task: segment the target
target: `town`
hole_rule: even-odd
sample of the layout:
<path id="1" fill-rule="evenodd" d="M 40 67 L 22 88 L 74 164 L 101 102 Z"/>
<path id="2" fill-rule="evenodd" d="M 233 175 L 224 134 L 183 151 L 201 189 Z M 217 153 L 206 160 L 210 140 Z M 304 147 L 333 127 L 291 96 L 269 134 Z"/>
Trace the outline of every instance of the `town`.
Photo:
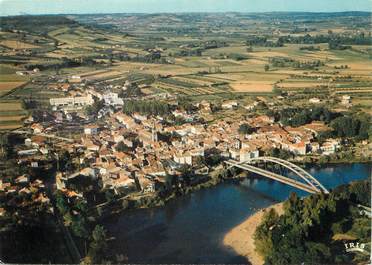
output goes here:
<path id="1" fill-rule="evenodd" d="M 144 235 L 134 229 L 114 234 L 116 225 L 105 225 L 141 209 L 147 209 L 151 218 L 157 214 L 156 210 L 191 194 L 218 187 L 226 183 L 250 187 L 245 192 L 264 202 L 248 209 L 253 212 L 267 206 L 265 200 L 271 198 L 270 203 L 288 198 L 289 194 L 277 197 L 251 187 L 249 183 L 272 183 L 257 174 L 229 166 L 264 157 L 279 158 L 305 170 L 324 173 L 327 193 L 315 196 L 327 196 L 335 186 L 349 183 L 355 177 L 334 174 L 330 177 L 323 172 L 358 164 L 355 180 L 363 179 L 368 173 L 368 164 L 372 159 L 371 103 L 370 48 L 371 36 L 368 13 L 336 14 L 338 25 L 323 14 L 296 14 L 294 20 L 302 24 L 298 27 L 293 24 L 292 14 L 231 14 L 224 16 L 217 14 L 172 14 L 152 15 L 112 15 L 31 16 L 3 18 L 0 39 L 0 184 L 0 256 L 18 263 L 29 261 L 40 263 L 128 263 L 135 254 L 135 243 L 129 256 L 125 255 L 130 247 L 107 254 L 109 244 L 122 244 L 120 236 L 132 233 L 144 242 L 157 229 L 146 231 L 142 216 L 130 224 L 145 230 Z M 282 173 L 280 165 L 261 164 L 265 169 Z M 352 207 L 364 200 L 351 192 L 343 196 L 356 197 Z M 355 19 L 355 28 L 347 28 L 351 19 Z M 332 227 L 338 238 L 343 230 Z M 18 242 L 30 242 L 30 249 Z M 189 21 L 191 26 L 184 28 L 183 21 Z M 355 183 L 358 191 L 366 188 Z M 13 242 L 7 246 L 1 245 L 5 241 Z M 345 239 L 355 238 L 345 233 Z M 46 255 L 33 249 L 43 249 Z M 292 202 L 298 199 L 290 194 Z M 41 23 L 39 28 L 29 27 Z M 367 213 L 369 208 L 362 205 Z"/>
<path id="2" fill-rule="evenodd" d="M 240 161 L 265 155 L 277 156 L 302 162 L 310 157 L 321 160 L 332 155 L 345 146 L 346 142 L 342 138 L 332 135 L 333 128 L 325 122 L 326 108 L 318 106 L 320 99 L 308 99 L 315 119 L 296 127 L 287 125 L 273 115 L 260 114 L 259 108 L 266 107 L 266 113 L 279 112 L 273 102 L 283 100 L 284 96 L 278 95 L 270 103 L 266 98 L 259 97 L 250 104 L 243 105 L 237 100 L 224 100 L 217 105 L 204 100 L 194 104 L 185 102 L 169 94 L 162 94 L 150 99 L 141 96 L 131 97 L 131 101 L 118 95 L 138 88 L 137 84 L 127 81 L 120 87 L 121 93 L 112 92 L 112 86 L 86 85 L 81 81 L 72 85 L 68 83 L 50 84 L 50 89 L 63 89 L 69 96 L 50 99 L 50 111 L 37 112 L 25 120 L 25 127 L 21 130 L 16 130 L 12 133 L 19 136 L 18 143 L 14 146 L 17 156 L 17 165 L 43 171 L 56 165 L 55 186 L 66 197 L 88 200 L 86 194 L 101 193 L 107 194 L 101 198 L 94 196 L 95 200 L 88 203 L 92 207 L 114 199 L 133 196 L 152 196 L 156 193 L 162 194 L 165 190 L 174 188 L 174 184 L 190 186 L 209 181 L 210 171 L 221 170 L 222 161 L 229 159 Z M 224 118 L 206 122 L 207 117 L 220 112 L 235 112 L 239 109 L 245 112 L 238 121 Z M 10 182 L 2 181 L 1 190 L 7 193 L 18 192 L 29 192 L 30 187 L 15 186 Z M 30 176 L 26 174 L 15 178 L 15 184 L 29 183 Z M 339 104 L 350 104 L 350 96 L 342 96 Z M 41 179 L 36 179 L 34 186 L 44 187 Z M 48 199 L 41 197 L 41 202 L 49 203 Z M 327 116 L 340 116 L 329 112 Z M 2 207 L 2 215 L 7 214 Z"/>

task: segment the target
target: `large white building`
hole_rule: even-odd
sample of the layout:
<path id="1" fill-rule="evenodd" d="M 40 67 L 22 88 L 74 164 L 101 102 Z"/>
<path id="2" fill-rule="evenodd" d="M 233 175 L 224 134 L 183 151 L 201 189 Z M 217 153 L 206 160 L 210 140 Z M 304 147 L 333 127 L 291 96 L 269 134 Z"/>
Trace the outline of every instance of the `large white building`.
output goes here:
<path id="1" fill-rule="evenodd" d="M 55 98 L 51 98 L 50 101 L 51 106 L 52 106 L 59 109 L 80 109 L 84 107 L 85 106 L 92 105 L 94 102 L 94 98 L 90 95 L 89 95 L 85 97 L 75 97 Z"/>
<path id="2" fill-rule="evenodd" d="M 110 93 L 105 94 L 103 95 L 103 99 L 105 102 L 105 104 L 113 106 L 123 106 L 124 104 L 123 100 L 120 98 L 119 98 L 117 93 L 110 92 Z"/>

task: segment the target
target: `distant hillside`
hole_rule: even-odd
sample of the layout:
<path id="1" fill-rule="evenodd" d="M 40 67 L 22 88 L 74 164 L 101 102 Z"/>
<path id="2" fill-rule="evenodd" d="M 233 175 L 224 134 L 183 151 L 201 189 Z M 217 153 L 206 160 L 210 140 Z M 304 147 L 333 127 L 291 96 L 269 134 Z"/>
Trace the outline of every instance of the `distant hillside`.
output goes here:
<path id="1" fill-rule="evenodd" d="M 43 31 L 47 29 L 49 30 L 52 28 L 69 25 L 70 26 L 77 26 L 78 24 L 77 22 L 68 18 L 64 16 L 52 15 L 44 15 L 42 16 L 18 16 L 0 17 L 0 26 L 3 31 L 16 30 L 22 30 L 32 32 L 39 32 Z"/>

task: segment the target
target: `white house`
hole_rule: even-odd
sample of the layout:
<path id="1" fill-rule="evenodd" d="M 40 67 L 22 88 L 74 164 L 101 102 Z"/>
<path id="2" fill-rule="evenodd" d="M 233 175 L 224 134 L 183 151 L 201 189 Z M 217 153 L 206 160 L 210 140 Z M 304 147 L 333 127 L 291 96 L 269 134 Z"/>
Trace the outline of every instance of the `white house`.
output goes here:
<path id="1" fill-rule="evenodd" d="M 96 125 L 87 125 L 89 126 L 85 126 L 84 129 L 84 134 L 91 135 L 97 134 L 98 132 L 98 126 Z"/>
<path id="2" fill-rule="evenodd" d="M 236 101 L 227 101 L 223 103 L 222 103 L 221 107 L 224 109 L 232 109 L 238 107 L 238 102 Z"/>
<path id="3" fill-rule="evenodd" d="M 119 98 L 117 93 L 110 92 L 103 95 L 103 99 L 105 103 L 106 104 L 112 106 L 123 106 L 124 104 L 124 103 L 123 99 Z"/>
<path id="4" fill-rule="evenodd" d="M 240 156 L 239 160 L 241 161 L 245 161 L 251 159 L 251 158 L 255 158 L 259 157 L 259 150 L 255 149 L 257 150 L 247 149 L 241 149 L 240 152 Z"/>
<path id="5" fill-rule="evenodd" d="M 181 164 L 185 164 L 192 165 L 192 155 L 188 152 L 186 152 L 182 154 L 176 154 L 173 156 L 173 160 L 177 163 Z"/>
<path id="6" fill-rule="evenodd" d="M 346 105 L 350 105 L 351 103 L 351 97 L 348 95 L 343 95 L 341 99 L 341 104 Z"/>
<path id="7" fill-rule="evenodd" d="M 340 145 L 340 144 L 338 140 L 326 140 L 328 141 L 324 142 L 320 148 L 323 154 L 327 155 L 332 154 L 336 152 Z"/>
<path id="8" fill-rule="evenodd" d="M 318 98 L 313 98 L 309 99 L 309 102 L 315 104 L 317 104 L 321 102 L 322 101 Z"/>

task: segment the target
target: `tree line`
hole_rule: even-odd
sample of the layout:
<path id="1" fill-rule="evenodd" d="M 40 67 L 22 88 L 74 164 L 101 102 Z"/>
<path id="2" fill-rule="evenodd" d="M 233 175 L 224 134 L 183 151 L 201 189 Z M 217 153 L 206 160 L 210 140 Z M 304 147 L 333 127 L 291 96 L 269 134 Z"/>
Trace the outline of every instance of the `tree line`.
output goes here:
<path id="1" fill-rule="evenodd" d="M 53 62 L 47 63 L 31 63 L 27 64 L 24 66 L 26 70 L 32 70 L 36 68 L 43 70 L 53 69 L 57 71 L 62 68 L 67 68 L 83 66 L 91 66 L 100 64 L 91 57 L 72 58 L 62 57 L 61 60 Z"/>
<path id="2" fill-rule="evenodd" d="M 330 32 L 326 35 L 324 34 L 312 35 L 308 34 L 301 36 L 292 36 L 290 35 L 286 36 L 282 36 L 279 38 L 282 43 L 297 44 L 311 44 L 330 43 L 330 42 L 334 43 L 338 43 L 342 45 L 372 45 L 372 38 L 370 34 L 367 36 L 363 33 L 352 35 L 347 35 L 337 34 Z"/>
<path id="3" fill-rule="evenodd" d="M 370 187 L 370 180 L 364 180 L 341 186 L 337 188 L 329 194 L 314 194 L 303 199 L 299 198 L 294 192 L 284 204 L 284 213 L 280 216 L 272 209 L 264 214 L 263 220 L 256 230 L 254 237 L 257 251 L 265 258 L 265 264 L 323 264 L 327 263 L 332 264 L 339 263 L 348 264 L 357 262 L 368 261 L 369 255 L 345 253 L 344 240 L 334 240 L 335 236 L 349 235 L 356 238 L 361 242 L 370 242 L 370 236 L 371 230 L 369 218 L 360 214 L 357 204 L 361 204 L 370 207 L 371 198 Z"/>
<path id="4" fill-rule="evenodd" d="M 136 112 L 143 114 L 152 115 L 161 115 L 161 116 L 165 115 L 170 114 L 170 113 L 172 109 L 170 105 L 165 102 L 156 100 L 125 100 L 124 103 L 123 108 L 123 112 L 127 114 L 132 114 Z"/>
<path id="5" fill-rule="evenodd" d="M 275 40 L 269 40 L 268 38 L 264 36 L 259 36 L 253 35 L 248 37 L 246 41 L 246 45 L 251 47 L 252 46 L 271 47 L 283 47 L 284 43 L 282 39 L 280 38 L 274 41 Z"/>
<path id="6" fill-rule="evenodd" d="M 310 61 L 300 61 L 296 60 L 286 57 L 271 57 L 270 59 L 269 57 L 269 62 L 272 66 L 277 67 L 292 67 L 298 69 L 308 69 L 308 70 L 317 68 L 325 65 L 323 61 L 318 60 Z"/>
<path id="7" fill-rule="evenodd" d="M 351 138 L 354 137 L 358 140 L 362 140 L 367 139 L 372 136 L 371 117 L 365 114 L 351 113 L 345 113 L 343 114 L 330 111 L 328 108 L 321 106 L 310 108 L 303 108 L 297 107 L 285 108 L 276 112 L 272 111 L 268 111 L 267 114 L 275 118 L 275 120 L 286 126 L 298 127 L 312 122 L 313 121 L 322 121 L 329 125 L 334 130 L 331 132 L 326 133 L 328 137 L 347 137 Z"/>

